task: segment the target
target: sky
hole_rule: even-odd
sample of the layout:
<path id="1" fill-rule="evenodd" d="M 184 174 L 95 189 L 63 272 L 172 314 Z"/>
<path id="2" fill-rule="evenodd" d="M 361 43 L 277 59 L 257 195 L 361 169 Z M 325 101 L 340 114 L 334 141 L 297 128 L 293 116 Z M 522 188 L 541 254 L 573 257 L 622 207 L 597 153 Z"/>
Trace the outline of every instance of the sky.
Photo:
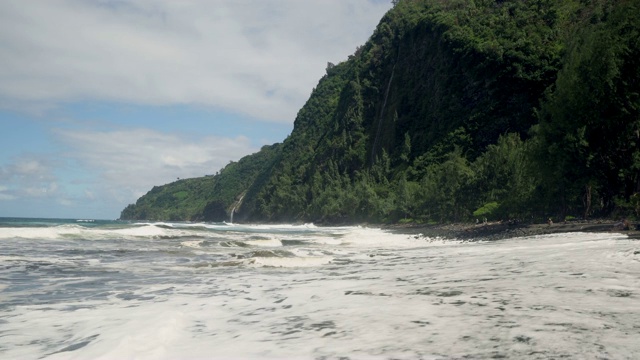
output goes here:
<path id="1" fill-rule="evenodd" d="M 296 115 L 325 71 L 328 62 L 338 63 L 345 60 L 370 37 L 382 16 L 393 6 L 389 0 L 4 0 L 0 4 L 0 217 L 26 217 L 104 219 L 118 219 L 121 210 L 155 186 L 186 178 L 214 174 L 230 162 L 257 151 L 264 145 L 282 142 L 292 130 Z"/>

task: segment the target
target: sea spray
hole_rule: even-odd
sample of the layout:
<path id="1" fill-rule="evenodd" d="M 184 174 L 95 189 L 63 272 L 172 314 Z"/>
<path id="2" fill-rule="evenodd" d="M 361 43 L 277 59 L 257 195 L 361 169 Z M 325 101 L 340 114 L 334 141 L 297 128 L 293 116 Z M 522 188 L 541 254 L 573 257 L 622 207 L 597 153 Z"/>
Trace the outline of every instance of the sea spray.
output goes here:
<path id="1" fill-rule="evenodd" d="M 237 225 L 202 223 L 142 223 L 110 222 L 88 227 L 75 222 L 33 226 L 0 224 L 1 329 L 0 358 L 91 359 L 133 358 L 144 359 L 201 358 L 341 358 L 404 359 L 427 358 L 631 358 L 640 351 L 636 336 L 640 313 L 636 304 L 640 288 L 640 245 L 623 235 L 608 233 L 570 233 L 471 243 L 396 234 L 367 227 L 318 227 L 311 225 Z"/>

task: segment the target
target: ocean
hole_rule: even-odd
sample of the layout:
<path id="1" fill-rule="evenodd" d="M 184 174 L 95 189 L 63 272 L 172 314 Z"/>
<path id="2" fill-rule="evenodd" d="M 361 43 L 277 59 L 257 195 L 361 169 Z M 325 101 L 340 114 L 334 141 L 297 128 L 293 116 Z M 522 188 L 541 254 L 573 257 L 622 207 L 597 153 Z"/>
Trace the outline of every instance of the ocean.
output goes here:
<path id="1" fill-rule="evenodd" d="M 0 359 L 484 359 L 495 358 L 520 359 L 640 359 L 640 243 L 616 233 L 568 233 L 485 242 L 469 242 L 400 234 L 368 227 L 319 227 L 312 225 L 252 225 L 217 223 L 178 223 L 0 218 Z"/>

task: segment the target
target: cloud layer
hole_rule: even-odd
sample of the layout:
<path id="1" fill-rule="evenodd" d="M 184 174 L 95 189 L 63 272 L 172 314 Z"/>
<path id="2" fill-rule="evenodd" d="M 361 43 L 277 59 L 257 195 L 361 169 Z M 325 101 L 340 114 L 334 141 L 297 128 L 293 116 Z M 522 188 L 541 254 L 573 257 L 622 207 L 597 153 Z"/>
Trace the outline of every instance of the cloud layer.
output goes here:
<path id="1" fill-rule="evenodd" d="M 61 205 L 72 213 L 87 207 L 115 217 L 124 206 L 142 195 L 156 185 L 161 185 L 178 179 L 213 174 L 226 165 L 229 161 L 257 151 L 246 137 L 224 138 L 213 136 L 194 137 L 186 134 L 169 134 L 147 129 L 128 129 L 105 131 L 56 129 L 53 134 L 62 147 L 62 153 L 18 156 L 5 166 L 0 167 L 0 202 L 17 210 L 24 216 Z M 30 204 L 24 200 L 39 201 L 45 209 L 29 208 Z"/>
<path id="2" fill-rule="evenodd" d="M 386 0 L 217 0 L 213 1 L 177 0 L 31 0 L 0 2 L 0 129 L 24 129 L 4 133 L 22 136 L 0 146 L 0 216 L 92 217 L 115 218 L 121 209 L 153 187 L 181 178 L 213 174 L 228 163 L 257 150 L 264 140 L 256 137 L 261 128 L 292 125 L 298 111 L 324 73 L 327 63 L 343 61 L 367 40 L 381 17 L 392 5 Z M 115 111 L 86 115 L 76 109 L 84 104 L 131 105 L 148 109 L 204 108 L 222 116 L 205 126 L 179 111 L 175 118 L 122 120 Z M 202 128 L 202 134 L 175 133 L 168 128 Z M 28 126 L 16 127 L 17 119 L 27 119 Z M 251 121 L 261 121 L 260 126 L 251 126 Z"/>
<path id="3" fill-rule="evenodd" d="M 130 199 L 132 193 L 137 197 L 143 195 L 139 189 L 149 190 L 151 186 L 163 184 L 175 180 L 179 177 L 186 178 L 212 174 L 223 167 L 232 159 L 236 159 L 258 150 L 251 147 L 249 139 L 241 136 L 233 139 L 208 136 L 198 138 L 177 134 L 168 134 L 146 129 L 120 130 L 101 132 L 86 130 L 56 130 L 57 137 L 69 148 L 64 157 L 78 162 L 80 166 L 91 169 L 99 182 L 108 184 L 112 187 L 111 191 L 117 194 L 113 189 L 119 189 Z"/>
<path id="4" fill-rule="evenodd" d="M 198 104 L 234 112 L 241 112 L 256 118 L 272 121 L 291 122 L 324 71 L 327 61 L 338 62 L 343 60 L 368 38 L 374 25 L 391 5 L 384 1 L 344 0 L 301 1 L 297 0 L 254 1 L 221 0 L 211 1 L 139 0 L 113 1 L 56 0 L 0 1 L 0 45 L 4 52 L 0 60 L 0 106 L 49 107 L 58 103 L 97 99 L 110 101 L 145 104 Z"/>

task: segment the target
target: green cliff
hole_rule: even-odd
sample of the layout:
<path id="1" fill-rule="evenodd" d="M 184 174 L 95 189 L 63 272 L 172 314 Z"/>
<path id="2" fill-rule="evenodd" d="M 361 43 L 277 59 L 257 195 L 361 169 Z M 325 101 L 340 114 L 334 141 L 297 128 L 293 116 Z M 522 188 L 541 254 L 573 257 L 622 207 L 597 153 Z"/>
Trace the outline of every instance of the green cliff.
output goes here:
<path id="1" fill-rule="evenodd" d="M 121 219 L 228 221 L 233 210 L 235 221 L 344 223 L 413 221 L 434 222 L 467 220 L 476 217 L 501 218 L 587 216 L 634 212 L 638 206 L 640 186 L 640 0 L 508 1 L 400 0 L 382 19 L 367 43 L 341 64 L 328 64 L 326 73 L 296 117 L 293 132 L 283 141 L 228 165 L 215 176 L 182 180 L 155 188 L 122 211 Z"/>

